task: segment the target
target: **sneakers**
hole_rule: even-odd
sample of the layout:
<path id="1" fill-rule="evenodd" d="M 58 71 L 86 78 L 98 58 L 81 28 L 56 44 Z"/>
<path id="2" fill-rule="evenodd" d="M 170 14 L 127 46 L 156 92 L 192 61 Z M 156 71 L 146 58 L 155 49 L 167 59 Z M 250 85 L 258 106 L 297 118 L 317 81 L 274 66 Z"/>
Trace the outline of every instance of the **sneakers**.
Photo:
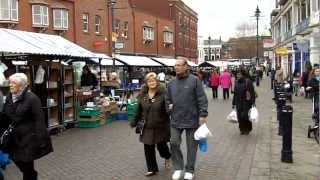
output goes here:
<path id="1" fill-rule="evenodd" d="M 184 180 L 192 180 L 194 176 L 194 174 L 189 172 L 185 172 L 184 176 Z"/>
<path id="2" fill-rule="evenodd" d="M 182 174 L 182 170 L 175 170 L 172 176 L 172 180 L 179 180 L 180 179 Z"/>

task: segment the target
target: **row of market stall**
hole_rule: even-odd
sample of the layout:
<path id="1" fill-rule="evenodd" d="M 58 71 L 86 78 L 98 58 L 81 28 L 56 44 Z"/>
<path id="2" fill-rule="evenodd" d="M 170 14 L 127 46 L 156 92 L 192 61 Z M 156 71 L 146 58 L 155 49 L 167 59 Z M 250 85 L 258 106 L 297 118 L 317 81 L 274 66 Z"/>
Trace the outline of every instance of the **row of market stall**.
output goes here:
<path id="1" fill-rule="evenodd" d="M 0 50 L 1 56 L 0 67 L 0 90 L 6 95 L 9 90 L 9 84 L 7 78 L 12 74 L 18 72 L 23 72 L 28 76 L 30 89 L 38 95 L 42 104 L 49 130 L 62 128 L 77 124 L 79 119 L 90 123 L 82 123 L 83 127 L 95 126 L 94 124 L 106 122 L 107 117 L 105 117 L 107 113 L 116 113 L 122 110 L 121 107 L 132 107 L 132 104 L 128 104 L 128 99 L 126 99 L 126 93 L 128 88 L 128 84 L 139 84 L 134 88 L 138 88 L 141 83 L 141 75 L 145 71 L 153 71 L 162 68 L 172 68 L 175 63 L 175 59 L 171 58 L 119 55 L 112 58 L 104 54 L 93 53 L 59 36 L 6 29 L 0 28 Z M 99 80 L 99 86 L 94 88 L 83 88 L 79 86 L 79 74 L 77 70 L 81 70 L 84 62 L 97 72 L 96 74 Z M 103 86 L 111 87 L 108 84 L 109 78 L 103 78 L 107 73 L 115 71 L 120 80 L 119 85 L 112 89 L 111 95 L 105 95 Z M 188 64 L 193 67 L 198 66 L 189 60 Z M 140 72 L 139 76 L 134 75 L 136 72 Z"/>

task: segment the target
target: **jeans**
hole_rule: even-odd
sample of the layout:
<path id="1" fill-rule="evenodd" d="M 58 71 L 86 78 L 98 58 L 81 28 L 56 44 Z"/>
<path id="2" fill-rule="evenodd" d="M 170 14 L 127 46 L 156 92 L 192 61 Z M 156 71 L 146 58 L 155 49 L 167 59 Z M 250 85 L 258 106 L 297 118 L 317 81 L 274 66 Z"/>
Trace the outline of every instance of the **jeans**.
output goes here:
<path id="1" fill-rule="evenodd" d="M 223 88 L 223 96 L 224 100 L 227 99 L 229 99 L 229 88 Z"/>
<path id="2" fill-rule="evenodd" d="M 218 87 L 212 87 L 212 91 L 213 99 L 218 98 Z"/>
<path id="3" fill-rule="evenodd" d="M 157 172 L 159 171 L 157 163 L 156 158 L 155 144 L 150 145 L 146 144 L 144 144 L 144 148 L 146 161 L 148 170 L 148 172 Z M 165 159 L 170 159 L 171 156 L 169 148 L 166 142 L 162 142 L 164 143 L 159 143 L 157 144 L 157 148 L 161 157 Z"/>
<path id="4" fill-rule="evenodd" d="M 170 142 L 171 146 L 172 160 L 174 170 L 183 170 L 184 166 L 184 161 L 182 152 L 180 147 L 181 143 L 181 135 L 184 130 L 185 130 L 186 134 L 187 154 L 187 162 L 185 166 L 185 171 L 187 172 L 194 173 L 197 153 L 198 143 L 194 138 L 194 134 L 197 129 L 179 129 L 171 127 L 171 137 Z"/>
<path id="5" fill-rule="evenodd" d="M 23 180 L 37 180 L 37 175 L 38 175 L 34 168 L 34 161 L 30 161 L 32 162 L 15 162 L 16 165 L 22 173 L 23 175 Z"/>

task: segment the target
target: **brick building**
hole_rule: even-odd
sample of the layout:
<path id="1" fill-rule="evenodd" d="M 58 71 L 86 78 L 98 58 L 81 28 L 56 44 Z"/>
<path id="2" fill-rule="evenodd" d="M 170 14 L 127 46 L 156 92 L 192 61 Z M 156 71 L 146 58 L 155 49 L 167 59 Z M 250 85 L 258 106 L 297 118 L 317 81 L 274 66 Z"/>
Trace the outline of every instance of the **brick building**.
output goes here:
<path id="1" fill-rule="evenodd" d="M 74 0 L 32 0 L 28 1 L 26 0 L 22 1 L 14 0 L 1 0 L 1 3 L 3 3 L 2 12 L 0 16 L 0 27 L 4 28 L 8 28 L 32 32 L 39 32 L 51 34 L 60 35 L 71 41 L 75 41 L 74 24 L 75 15 L 74 12 Z"/>
<path id="2" fill-rule="evenodd" d="M 175 57 L 174 29 L 174 24 L 169 17 L 169 6 L 167 2 L 162 0 L 155 0 L 151 3 L 147 0 L 141 0 L 137 1 L 131 0 L 127 0 L 125 1 L 118 1 L 115 7 L 114 13 L 115 17 L 115 30 L 117 37 L 118 42 L 123 43 L 123 48 L 119 49 L 121 54 L 141 55 L 152 56 L 158 56 Z"/>
<path id="3" fill-rule="evenodd" d="M 197 62 L 198 58 L 197 51 L 197 42 L 198 44 L 197 37 L 198 37 L 197 32 L 197 28 L 198 16 L 196 12 L 194 11 L 180 0 L 168 0 L 170 8 L 170 13 L 169 13 L 172 19 L 175 24 L 175 34 L 176 52 L 176 56 L 182 56 L 186 57 L 195 62 Z"/>
<path id="4" fill-rule="evenodd" d="M 91 51 L 101 53 L 107 54 L 110 52 L 109 47 L 109 31 L 111 26 L 110 21 L 108 14 L 109 13 L 108 8 L 106 1 L 100 0 L 76 0 L 75 3 L 75 12 L 76 16 L 75 25 L 75 29 L 76 37 L 75 42 L 79 45 Z"/>

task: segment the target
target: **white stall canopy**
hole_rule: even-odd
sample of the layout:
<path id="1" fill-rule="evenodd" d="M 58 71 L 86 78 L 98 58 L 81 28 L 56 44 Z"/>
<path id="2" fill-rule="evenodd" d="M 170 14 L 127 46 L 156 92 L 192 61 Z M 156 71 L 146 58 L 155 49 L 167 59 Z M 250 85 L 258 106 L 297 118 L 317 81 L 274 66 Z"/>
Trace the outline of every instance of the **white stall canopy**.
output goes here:
<path id="1" fill-rule="evenodd" d="M 99 53 L 95 53 L 94 55 L 96 56 L 93 58 L 91 58 L 91 60 L 98 64 L 99 64 L 99 59 L 101 59 L 101 65 L 104 66 L 113 66 L 113 62 L 112 57 L 109 56 L 105 54 Z M 124 64 L 116 60 L 115 61 L 115 65 L 118 66 L 124 66 Z"/>
<path id="2" fill-rule="evenodd" d="M 134 56 L 120 55 L 116 55 L 115 58 L 121 62 L 129 66 L 133 66 L 148 67 L 160 67 L 163 66 L 159 63 L 147 57 L 141 56 Z"/>

